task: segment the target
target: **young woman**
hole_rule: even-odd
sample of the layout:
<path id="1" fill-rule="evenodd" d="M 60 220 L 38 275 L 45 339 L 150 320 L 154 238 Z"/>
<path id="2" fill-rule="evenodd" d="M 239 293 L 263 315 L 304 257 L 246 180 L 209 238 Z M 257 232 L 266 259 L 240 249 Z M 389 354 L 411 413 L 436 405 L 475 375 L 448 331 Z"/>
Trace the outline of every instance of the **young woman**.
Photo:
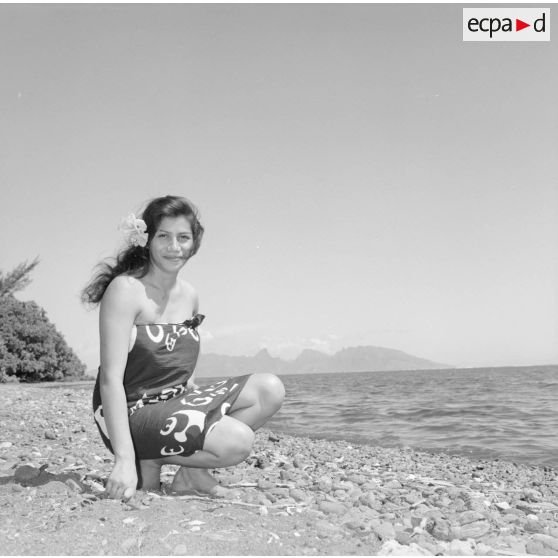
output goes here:
<path id="1" fill-rule="evenodd" d="M 106 485 L 108 496 L 127 500 L 134 495 L 136 488 L 159 489 L 161 465 L 166 464 L 180 465 L 170 488 L 178 492 L 228 496 L 230 490 L 218 484 L 206 469 L 232 466 L 248 458 L 254 439 L 254 431 L 265 423 L 281 406 L 284 396 L 283 384 L 275 375 L 263 373 L 231 378 L 202 388 L 195 385 L 192 378 L 199 351 L 198 327 L 205 317 L 198 313 L 198 297 L 193 287 L 178 275 L 186 263 L 199 249 L 204 231 L 194 205 L 183 197 L 167 196 L 150 201 L 139 220 L 132 214 L 122 223 L 129 245 L 117 255 L 115 264 L 102 263 L 100 271 L 82 293 L 82 301 L 95 305 L 100 303 L 100 366 L 93 396 L 94 417 L 105 445 L 114 455 L 114 465 Z"/>

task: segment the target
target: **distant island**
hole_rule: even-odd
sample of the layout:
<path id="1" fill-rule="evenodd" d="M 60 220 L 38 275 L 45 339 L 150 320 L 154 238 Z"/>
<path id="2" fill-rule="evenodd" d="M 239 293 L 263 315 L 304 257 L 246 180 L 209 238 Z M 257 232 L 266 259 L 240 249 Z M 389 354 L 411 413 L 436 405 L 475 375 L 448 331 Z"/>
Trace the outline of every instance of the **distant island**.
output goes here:
<path id="1" fill-rule="evenodd" d="M 438 363 L 414 356 L 398 350 L 388 348 L 371 346 L 358 346 L 343 349 L 332 355 L 310 349 L 303 350 L 299 356 L 293 360 L 287 361 L 270 355 L 267 349 L 263 349 L 253 356 L 229 356 L 210 353 L 201 355 L 196 370 L 196 377 L 231 376 L 259 372 L 270 372 L 276 374 L 303 374 L 386 371 L 429 369 L 446 369 L 454 367 Z"/>

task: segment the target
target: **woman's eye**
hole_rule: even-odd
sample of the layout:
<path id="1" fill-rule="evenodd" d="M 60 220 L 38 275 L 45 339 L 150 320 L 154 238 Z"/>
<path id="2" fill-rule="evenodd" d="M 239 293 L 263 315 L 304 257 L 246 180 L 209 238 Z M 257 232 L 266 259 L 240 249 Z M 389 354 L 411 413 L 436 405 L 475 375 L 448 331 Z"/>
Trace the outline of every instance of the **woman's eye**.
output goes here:
<path id="1" fill-rule="evenodd" d="M 181 236 L 180 239 L 183 243 L 184 242 L 189 241 L 190 237 L 185 235 L 186 236 Z"/>

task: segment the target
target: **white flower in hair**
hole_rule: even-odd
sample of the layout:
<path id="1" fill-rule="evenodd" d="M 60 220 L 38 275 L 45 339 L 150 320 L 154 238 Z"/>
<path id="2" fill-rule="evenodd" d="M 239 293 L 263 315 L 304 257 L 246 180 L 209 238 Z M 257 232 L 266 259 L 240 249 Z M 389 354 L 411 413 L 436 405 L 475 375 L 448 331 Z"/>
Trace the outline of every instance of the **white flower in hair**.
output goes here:
<path id="1" fill-rule="evenodd" d="M 122 230 L 128 244 L 135 246 L 146 247 L 148 236 L 146 224 L 142 219 L 136 218 L 135 214 L 132 213 L 123 219 L 118 227 L 119 230 Z"/>

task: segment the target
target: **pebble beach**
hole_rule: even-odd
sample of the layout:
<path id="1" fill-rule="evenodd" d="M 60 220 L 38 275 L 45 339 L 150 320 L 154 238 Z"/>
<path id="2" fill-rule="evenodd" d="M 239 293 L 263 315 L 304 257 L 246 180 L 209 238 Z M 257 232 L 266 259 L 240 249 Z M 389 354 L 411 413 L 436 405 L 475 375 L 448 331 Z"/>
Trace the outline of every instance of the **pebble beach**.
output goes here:
<path id="1" fill-rule="evenodd" d="M 162 492 L 139 491 L 130 503 L 105 499 L 103 485 L 111 470 L 112 457 L 101 442 L 91 415 L 91 385 L 67 387 L 7 384 L 0 386 L 3 404 L 0 413 L 0 540 L 3 555 L 435 555 L 558 555 L 558 478 L 556 469 L 495 460 L 476 460 L 464 457 L 418 452 L 409 448 L 389 449 L 338 441 L 330 441 L 290 435 L 264 429 L 258 431 L 252 455 L 239 466 L 213 471 L 222 484 L 234 487 L 240 497 L 229 500 L 169 494 L 168 488 L 176 467 L 164 466 Z"/>

